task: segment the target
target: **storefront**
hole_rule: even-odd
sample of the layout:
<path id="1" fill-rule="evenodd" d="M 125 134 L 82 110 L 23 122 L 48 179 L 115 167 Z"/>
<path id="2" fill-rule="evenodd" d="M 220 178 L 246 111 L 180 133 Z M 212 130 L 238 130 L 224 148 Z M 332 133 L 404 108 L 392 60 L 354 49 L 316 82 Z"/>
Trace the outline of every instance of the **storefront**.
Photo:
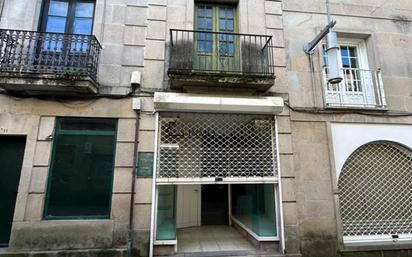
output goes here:
<path id="1" fill-rule="evenodd" d="M 163 93 L 155 97 L 155 107 L 158 111 L 157 118 L 156 160 L 154 178 L 154 193 L 153 198 L 151 247 L 166 246 L 174 246 L 175 252 L 191 250 L 185 246 L 184 228 L 205 229 L 200 234 L 209 234 L 210 226 L 214 226 L 212 237 L 217 238 L 224 234 L 229 233 L 218 241 L 216 248 L 201 242 L 199 247 L 192 247 L 194 252 L 211 250 L 217 251 L 230 250 L 230 243 L 224 244 L 223 241 L 233 242 L 239 232 L 256 243 L 263 242 L 276 242 L 282 244 L 282 226 L 279 171 L 277 144 L 276 121 L 275 115 L 279 110 L 275 97 L 241 99 L 217 97 L 205 97 L 197 95 L 184 96 L 184 94 Z M 200 110 L 202 102 L 208 104 L 208 109 Z M 231 101 L 239 104 L 235 107 L 230 105 Z M 244 249 L 238 244 L 235 249 Z"/>

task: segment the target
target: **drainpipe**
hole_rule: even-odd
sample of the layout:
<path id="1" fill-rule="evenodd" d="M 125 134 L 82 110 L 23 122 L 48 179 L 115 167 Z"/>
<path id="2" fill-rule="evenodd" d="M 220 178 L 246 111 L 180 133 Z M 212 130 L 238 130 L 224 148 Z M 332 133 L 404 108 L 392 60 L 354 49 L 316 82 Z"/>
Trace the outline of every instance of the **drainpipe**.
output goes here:
<path id="1" fill-rule="evenodd" d="M 129 223 L 128 232 L 127 253 L 128 257 L 132 256 L 133 243 L 134 239 L 133 230 L 134 225 L 133 222 L 134 211 L 135 191 L 136 170 L 137 162 L 138 147 L 139 141 L 139 137 L 140 115 L 140 109 L 134 108 L 136 116 L 135 119 L 135 135 L 134 146 L 133 159 L 132 180 L 131 197 L 130 202 L 130 206 Z M 138 101 L 141 99 L 136 99 Z M 136 100 L 134 99 L 133 99 L 134 102 Z"/>
<path id="2" fill-rule="evenodd" d="M 330 7 L 330 3 L 329 0 L 326 0 L 326 5 L 327 17 L 328 25 L 331 21 Z M 332 29 L 329 30 L 332 31 Z"/>

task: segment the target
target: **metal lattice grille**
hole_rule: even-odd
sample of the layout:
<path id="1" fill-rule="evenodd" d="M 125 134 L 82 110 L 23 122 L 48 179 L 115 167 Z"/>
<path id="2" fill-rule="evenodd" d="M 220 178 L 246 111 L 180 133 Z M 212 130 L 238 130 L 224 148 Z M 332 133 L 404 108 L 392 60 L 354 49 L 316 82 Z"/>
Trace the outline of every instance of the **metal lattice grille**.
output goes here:
<path id="1" fill-rule="evenodd" d="M 187 178 L 246 177 L 270 177 L 276 175 L 276 166 L 274 162 L 275 151 L 273 121 L 271 117 L 251 115 L 217 114 L 197 114 L 182 113 L 178 114 L 163 114 L 159 122 L 160 134 L 158 167 L 157 178 Z"/>
<path id="2" fill-rule="evenodd" d="M 389 143 L 371 143 L 361 147 L 350 156 L 344 165 L 338 185 L 340 192 L 340 208 L 343 225 L 344 236 L 372 236 L 408 234 L 412 234 L 412 161 L 411 152 L 400 146 Z"/>

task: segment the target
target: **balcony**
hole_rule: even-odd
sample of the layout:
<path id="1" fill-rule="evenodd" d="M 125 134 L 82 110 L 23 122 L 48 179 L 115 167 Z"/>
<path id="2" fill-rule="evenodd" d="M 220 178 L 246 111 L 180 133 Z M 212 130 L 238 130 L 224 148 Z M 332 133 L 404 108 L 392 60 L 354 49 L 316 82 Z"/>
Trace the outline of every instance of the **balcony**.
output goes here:
<path id="1" fill-rule="evenodd" d="M 326 67 L 323 71 L 325 90 L 326 107 L 333 108 L 349 108 L 386 109 L 386 103 L 381 70 L 375 70 L 352 68 L 343 68 L 342 71 L 343 79 L 341 83 L 337 84 L 331 84 L 327 82 L 327 70 Z"/>
<path id="2" fill-rule="evenodd" d="M 170 32 L 170 56 L 168 74 L 170 78 L 172 89 L 208 87 L 247 89 L 255 91 L 267 91 L 274 83 L 274 59 L 272 41 L 272 36 L 218 32 L 183 30 L 171 29 Z"/>
<path id="3" fill-rule="evenodd" d="M 94 94 L 98 93 L 97 72 L 99 55 L 102 47 L 94 35 L 88 35 L 34 32 L 36 31 L 4 30 L 0 31 L 0 87 L 8 91 L 15 93 L 33 95 L 45 94 L 62 95 L 73 95 Z"/>

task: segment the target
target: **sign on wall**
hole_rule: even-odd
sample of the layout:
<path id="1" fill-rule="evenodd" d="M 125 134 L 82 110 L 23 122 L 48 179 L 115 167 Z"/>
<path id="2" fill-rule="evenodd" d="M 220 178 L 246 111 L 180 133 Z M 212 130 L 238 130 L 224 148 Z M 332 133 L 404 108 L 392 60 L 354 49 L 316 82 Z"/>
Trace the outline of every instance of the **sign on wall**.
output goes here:
<path id="1" fill-rule="evenodd" d="M 137 176 L 152 176 L 153 174 L 154 152 L 140 152 L 138 153 L 137 166 Z"/>

